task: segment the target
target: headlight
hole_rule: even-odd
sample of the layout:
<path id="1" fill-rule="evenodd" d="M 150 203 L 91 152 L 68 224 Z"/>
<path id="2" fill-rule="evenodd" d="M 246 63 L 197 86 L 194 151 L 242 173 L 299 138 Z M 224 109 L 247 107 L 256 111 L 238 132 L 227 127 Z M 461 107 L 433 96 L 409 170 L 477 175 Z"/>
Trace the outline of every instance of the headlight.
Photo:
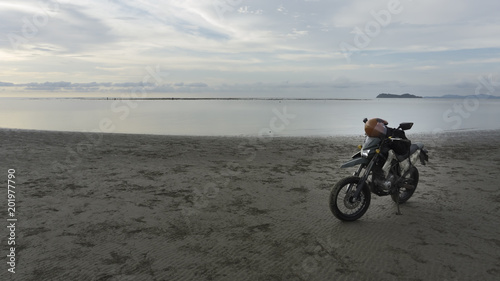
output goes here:
<path id="1" fill-rule="evenodd" d="M 361 152 L 361 156 L 365 158 L 368 158 L 368 156 L 370 152 L 369 148 L 368 150 L 362 150 Z"/>

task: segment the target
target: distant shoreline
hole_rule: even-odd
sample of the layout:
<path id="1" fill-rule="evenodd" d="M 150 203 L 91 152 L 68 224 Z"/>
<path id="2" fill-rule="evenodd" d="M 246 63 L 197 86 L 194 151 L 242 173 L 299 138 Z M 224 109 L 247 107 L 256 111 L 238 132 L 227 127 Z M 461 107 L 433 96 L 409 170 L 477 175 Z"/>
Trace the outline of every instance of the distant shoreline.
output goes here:
<path id="1" fill-rule="evenodd" d="M 500 96 L 482 95 L 454 96 L 456 95 L 434 96 L 411 96 L 413 97 L 399 95 L 383 96 L 378 95 L 376 98 L 280 98 L 276 97 L 272 98 L 246 97 L 242 98 L 228 97 L 148 97 L 144 98 L 122 97 L 11 97 L 0 97 L 0 99 L 17 99 L 40 100 L 116 100 L 130 100 L 159 101 L 164 100 L 166 101 L 170 100 L 187 101 L 235 101 L 363 101 L 385 99 L 441 99 L 446 100 L 470 98 L 483 99 L 500 99 Z"/>
<path id="2" fill-rule="evenodd" d="M 183 98 L 177 97 L 172 97 L 164 98 L 166 97 L 156 98 L 154 97 L 148 98 L 108 97 L 19 97 L 19 99 L 31 99 L 35 100 L 58 99 L 81 100 L 195 100 L 236 100 L 234 101 L 243 100 L 252 100 L 275 101 L 285 101 L 289 100 L 306 101 L 312 101 L 335 100 L 350 100 L 354 101 L 359 100 L 371 100 L 373 99 L 350 98 L 220 98 L 190 97 Z"/>
<path id="3" fill-rule="evenodd" d="M 124 136 L 131 137 L 146 136 L 164 138 L 217 139 L 245 139 L 254 138 L 285 139 L 338 139 L 365 136 L 361 133 L 352 133 L 323 135 L 284 135 L 268 137 L 263 137 L 252 134 L 227 135 L 221 134 L 207 135 L 185 134 L 169 134 L 147 133 L 113 132 L 101 132 L 103 131 L 93 132 L 70 130 L 34 129 L 0 127 L 0 134 L 22 133 L 25 134 L 49 134 L 72 135 L 78 135 L 95 136 L 99 135 L 106 136 Z M 452 130 L 445 130 L 435 133 L 429 131 L 419 132 L 412 132 L 411 135 L 414 136 L 433 138 L 440 136 L 453 136 L 457 137 L 481 134 L 500 134 L 500 127 L 498 128 L 467 128 Z"/>

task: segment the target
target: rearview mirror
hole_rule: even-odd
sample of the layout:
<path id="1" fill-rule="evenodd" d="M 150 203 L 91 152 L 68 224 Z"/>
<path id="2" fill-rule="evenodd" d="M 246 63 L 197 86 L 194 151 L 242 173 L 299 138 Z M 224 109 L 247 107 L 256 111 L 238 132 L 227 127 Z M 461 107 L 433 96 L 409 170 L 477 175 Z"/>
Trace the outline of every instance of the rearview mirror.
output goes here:
<path id="1" fill-rule="evenodd" d="M 411 129 L 414 123 L 410 122 L 406 122 L 404 123 L 400 123 L 399 128 L 401 128 L 403 130 L 407 130 Z"/>

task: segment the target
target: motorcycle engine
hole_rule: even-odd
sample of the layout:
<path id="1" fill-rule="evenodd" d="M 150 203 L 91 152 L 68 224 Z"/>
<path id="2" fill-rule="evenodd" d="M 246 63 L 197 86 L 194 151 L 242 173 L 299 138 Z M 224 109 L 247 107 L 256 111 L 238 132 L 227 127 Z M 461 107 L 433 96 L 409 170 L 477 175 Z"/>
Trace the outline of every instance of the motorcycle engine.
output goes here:
<path id="1" fill-rule="evenodd" d="M 391 188 L 393 184 L 394 178 L 394 176 L 390 173 L 387 178 L 379 178 L 375 179 L 375 184 L 380 187 L 383 191 L 389 191 Z"/>
<path id="2" fill-rule="evenodd" d="M 388 176 L 386 178 L 382 168 L 378 165 L 376 165 L 372 171 L 372 184 L 373 184 L 377 194 L 381 195 L 385 193 L 389 192 L 394 183 L 395 179 L 396 179 L 393 174 L 389 172 Z"/>

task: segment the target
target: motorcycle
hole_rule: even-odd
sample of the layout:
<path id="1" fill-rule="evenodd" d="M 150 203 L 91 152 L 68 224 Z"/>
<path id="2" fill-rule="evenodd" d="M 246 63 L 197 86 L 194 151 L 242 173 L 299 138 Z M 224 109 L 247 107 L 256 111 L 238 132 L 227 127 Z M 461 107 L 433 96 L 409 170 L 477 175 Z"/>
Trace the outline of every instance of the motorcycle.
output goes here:
<path id="1" fill-rule="evenodd" d="M 369 207 L 372 193 L 379 196 L 390 196 L 397 206 L 397 214 L 401 215 L 399 205 L 409 200 L 416 190 L 419 179 L 419 173 L 415 163 L 419 160 L 424 166 L 428 160 L 428 152 L 421 143 L 412 144 L 406 137 L 405 131 L 412 129 L 413 123 L 401 123 L 396 129 L 388 127 L 388 122 L 379 118 L 370 119 L 364 118 L 366 138 L 363 145 L 357 147 L 361 150 L 353 155 L 352 159 L 343 164 L 340 168 L 359 166 L 352 176 L 344 178 L 335 184 L 330 193 L 329 202 L 330 209 L 334 216 L 343 221 L 354 221 L 362 217 Z"/>

